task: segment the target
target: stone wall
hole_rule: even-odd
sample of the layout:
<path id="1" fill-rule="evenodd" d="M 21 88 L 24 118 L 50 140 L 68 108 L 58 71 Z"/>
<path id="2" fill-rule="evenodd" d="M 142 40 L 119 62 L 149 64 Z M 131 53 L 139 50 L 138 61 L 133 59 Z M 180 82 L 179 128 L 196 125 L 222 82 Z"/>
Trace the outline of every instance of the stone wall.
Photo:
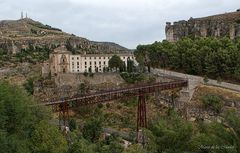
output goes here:
<path id="1" fill-rule="evenodd" d="M 165 33 L 166 35 L 166 40 L 171 41 L 169 42 L 174 42 L 185 36 L 196 37 L 221 37 L 226 36 L 231 38 L 232 39 L 237 38 L 235 37 L 240 36 L 240 12 L 230 12 L 232 13 L 228 13 L 211 16 L 207 17 L 199 18 L 191 18 L 187 21 L 183 20 L 176 22 L 172 24 L 169 22 L 166 23 Z"/>
<path id="2" fill-rule="evenodd" d="M 88 76 L 84 76 L 84 74 L 72 74 L 68 73 L 70 74 L 58 74 L 55 78 L 55 82 L 57 86 L 67 85 L 72 86 L 78 86 L 80 83 L 85 82 L 89 83 L 90 84 L 95 85 L 105 83 L 112 83 L 118 85 L 122 83 L 124 83 L 124 81 L 119 74 L 115 73 L 95 73 L 93 77 Z"/>

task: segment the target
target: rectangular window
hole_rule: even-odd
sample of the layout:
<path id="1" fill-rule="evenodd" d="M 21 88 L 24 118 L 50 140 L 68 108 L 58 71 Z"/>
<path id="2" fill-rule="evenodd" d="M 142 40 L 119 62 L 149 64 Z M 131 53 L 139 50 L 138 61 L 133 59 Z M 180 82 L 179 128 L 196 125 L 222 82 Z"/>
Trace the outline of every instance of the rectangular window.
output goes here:
<path id="1" fill-rule="evenodd" d="M 77 65 L 79 65 L 79 62 L 77 62 Z"/>
<path id="2" fill-rule="evenodd" d="M 94 63 L 96 66 L 96 61 Z"/>
<path id="3" fill-rule="evenodd" d="M 85 65 L 87 65 L 87 62 L 85 62 Z"/>
<path id="4" fill-rule="evenodd" d="M 85 59 L 86 61 L 86 56 Z"/>
<path id="5" fill-rule="evenodd" d="M 104 66 L 106 64 L 105 60 L 104 62 Z"/>
<path id="6" fill-rule="evenodd" d="M 99 65 L 101 65 L 101 61 L 99 61 Z"/>
<path id="7" fill-rule="evenodd" d="M 76 67 L 79 68 L 79 66 Z"/>
<path id="8" fill-rule="evenodd" d="M 77 60 L 79 60 L 79 57 L 77 57 Z"/>
<path id="9" fill-rule="evenodd" d="M 91 59 L 91 57 L 88 58 Z"/>
<path id="10" fill-rule="evenodd" d="M 72 60 L 74 60 L 74 57 L 72 57 Z"/>
<path id="11" fill-rule="evenodd" d="M 105 59 L 105 57 L 102 58 Z"/>
<path id="12" fill-rule="evenodd" d="M 98 58 L 101 59 L 101 57 Z"/>
<path id="13" fill-rule="evenodd" d="M 72 65 L 74 65 L 74 62 L 72 62 Z"/>
<path id="14" fill-rule="evenodd" d="M 125 57 L 122 58 L 125 59 Z"/>
<path id="15" fill-rule="evenodd" d="M 92 64 L 90 60 L 89 64 L 91 65 Z"/>
<path id="16" fill-rule="evenodd" d="M 93 58 L 96 59 L 96 57 Z"/>

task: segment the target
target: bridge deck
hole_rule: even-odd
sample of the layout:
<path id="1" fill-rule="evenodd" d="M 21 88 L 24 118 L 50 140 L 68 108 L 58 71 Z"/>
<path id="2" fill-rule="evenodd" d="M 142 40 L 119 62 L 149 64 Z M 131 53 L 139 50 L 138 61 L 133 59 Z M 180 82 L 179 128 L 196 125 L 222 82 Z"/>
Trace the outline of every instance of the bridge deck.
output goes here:
<path id="1" fill-rule="evenodd" d="M 81 105 L 86 105 L 90 104 L 101 103 L 126 97 L 130 97 L 145 94 L 153 93 L 157 91 L 167 90 L 177 88 L 183 87 L 187 87 L 188 85 L 188 81 L 184 80 L 177 80 L 173 81 L 167 82 L 162 82 L 147 84 L 138 85 L 130 87 L 127 87 L 119 89 L 110 90 L 93 93 L 82 95 L 77 95 L 69 97 L 65 97 L 64 99 L 52 100 L 45 102 L 39 105 L 57 105 L 63 103 L 68 103 L 75 102 L 78 106 Z"/>

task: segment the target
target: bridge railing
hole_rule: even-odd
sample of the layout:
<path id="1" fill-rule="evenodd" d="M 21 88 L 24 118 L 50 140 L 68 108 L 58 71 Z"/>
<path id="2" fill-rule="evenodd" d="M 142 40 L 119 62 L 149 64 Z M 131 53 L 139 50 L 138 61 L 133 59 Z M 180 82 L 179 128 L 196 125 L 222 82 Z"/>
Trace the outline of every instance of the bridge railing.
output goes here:
<path id="1" fill-rule="evenodd" d="M 46 105 L 53 105 L 60 104 L 64 102 L 73 102 L 77 104 L 78 105 L 85 105 L 89 104 L 100 103 L 113 100 L 118 99 L 125 97 L 137 96 L 137 95 L 153 93 L 157 91 L 166 90 L 176 88 L 183 87 L 188 85 L 188 82 L 185 80 L 175 80 L 177 81 L 166 82 L 162 82 L 149 84 L 145 84 L 133 86 L 128 88 L 126 87 L 124 88 L 111 90 L 98 92 L 88 94 L 71 96 L 72 97 L 65 97 L 64 100 L 57 99 L 59 100 L 54 99 L 43 104 Z"/>

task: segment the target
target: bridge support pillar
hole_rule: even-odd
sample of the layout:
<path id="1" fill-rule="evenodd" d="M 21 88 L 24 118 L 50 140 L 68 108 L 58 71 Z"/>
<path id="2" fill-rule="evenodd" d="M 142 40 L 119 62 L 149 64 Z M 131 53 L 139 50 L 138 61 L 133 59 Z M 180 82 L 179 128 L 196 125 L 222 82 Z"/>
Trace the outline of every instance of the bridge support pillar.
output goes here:
<path id="1" fill-rule="evenodd" d="M 59 126 L 61 130 L 61 119 L 63 121 L 63 125 L 64 129 L 62 130 L 66 130 L 68 118 L 69 116 L 69 106 L 67 102 L 62 102 L 64 103 L 59 104 Z"/>
<path id="2" fill-rule="evenodd" d="M 143 143 L 144 145 L 144 136 L 143 132 L 141 128 L 146 128 L 147 126 L 146 108 L 146 103 L 145 98 L 146 98 L 144 94 L 140 94 L 138 100 L 138 104 L 137 119 L 137 140 L 139 143 Z"/>

